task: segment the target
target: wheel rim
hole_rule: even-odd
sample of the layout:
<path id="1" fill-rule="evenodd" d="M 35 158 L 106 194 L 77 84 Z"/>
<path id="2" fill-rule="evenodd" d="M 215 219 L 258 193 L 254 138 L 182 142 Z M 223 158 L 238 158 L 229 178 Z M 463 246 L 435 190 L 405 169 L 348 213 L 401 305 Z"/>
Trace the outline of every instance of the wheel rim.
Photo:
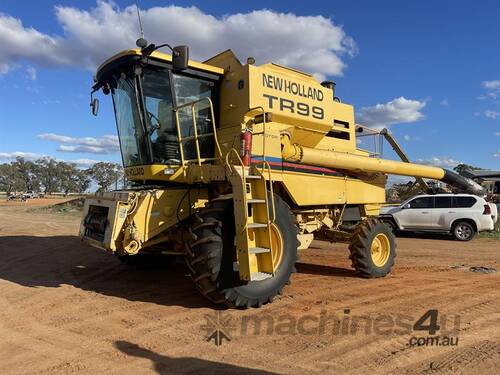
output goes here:
<path id="1" fill-rule="evenodd" d="M 281 233 L 279 229 L 275 224 L 271 224 L 271 242 L 273 258 L 273 266 L 276 271 L 282 262 L 284 250 L 283 252 L 284 245 L 283 240 Z"/>
<path id="2" fill-rule="evenodd" d="M 384 233 L 379 233 L 373 238 L 371 246 L 371 255 L 373 263 L 378 267 L 384 266 L 389 258 L 390 252 L 390 242 L 388 237 Z"/>
<path id="3" fill-rule="evenodd" d="M 461 239 L 465 239 L 470 237 L 471 233 L 471 228 L 465 225 L 460 225 L 459 227 L 458 225 L 456 232 L 457 236 Z"/>

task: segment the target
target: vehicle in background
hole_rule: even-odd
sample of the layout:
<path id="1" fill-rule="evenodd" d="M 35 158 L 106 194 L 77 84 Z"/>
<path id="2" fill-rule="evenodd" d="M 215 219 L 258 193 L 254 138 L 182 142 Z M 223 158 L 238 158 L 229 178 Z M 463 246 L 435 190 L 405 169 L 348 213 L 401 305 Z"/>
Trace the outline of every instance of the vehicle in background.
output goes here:
<path id="1" fill-rule="evenodd" d="M 439 194 L 437 195 L 419 195 L 412 198 L 395 207 L 387 206 L 380 209 L 380 219 L 392 227 L 395 232 L 402 231 L 410 231 L 442 232 L 451 233 L 457 240 L 464 241 L 471 240 L 477 232 L 493 230 L 498 217 L 498 210 L 496 204 L 488 203 L 483 197 L 467 194 Z"/>
<path id="2" fill-rule="evenodd" d="M 39 198 L 40 196 L 41 195 L 37 192 L 33 191 L 28 191 L 23 194 L 26 199 L 30 199 Z"/>
<path id="3" fill-rule="evenodd" d="M 26 201 L 27 199 L 24 193 L 20 193 L 12 192 L 7 195 L 7 201 L 13 201 L 17 200 Z"/>

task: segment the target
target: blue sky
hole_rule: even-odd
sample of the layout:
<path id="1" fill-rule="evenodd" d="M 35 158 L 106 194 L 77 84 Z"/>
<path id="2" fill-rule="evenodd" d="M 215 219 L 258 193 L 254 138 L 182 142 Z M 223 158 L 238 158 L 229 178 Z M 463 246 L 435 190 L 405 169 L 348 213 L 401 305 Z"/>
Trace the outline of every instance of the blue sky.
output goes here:
<path id="1" fill-rule="evenodd" d="M 173 44 L 186 43 L 191 46 L 191 54 L 202 59 L 230 47 L 235 48 L 243 61 L 249 55 L 255 56 L 259 65 L 271 58 L 331 78 L 337 82 L 337 93 L 343 101 L 354 105 L 361 121 L 377 126 L 388 125 L 413 160 L 450 167 L 459 162 L 500 169 L 500 22 L 500 1 L 471 2 L 467 1 L 326 1 L 306 2 L 260 1 L 244 2 L 154 1 L 140 0 L 144 13 L 146 37 Z M 101 97 L 100 117 L 94 118 L 89 111 L 89 89 L 92 83 L 92 69 L 103 57 L 132 45 L 138 33 L 133 14 L 127 9 L 134 1 L 99 2 L 38 0 L 33 7 L 18 1 L 3 1 L 0 5 L 0 78 L 0 163 L 22 152 L 29 157 L 43 155 L 79 162 L 83 167 L 93 160 L 119 161 L 120 157 L 110 135 L 116 134 L 110 97 Z"/>

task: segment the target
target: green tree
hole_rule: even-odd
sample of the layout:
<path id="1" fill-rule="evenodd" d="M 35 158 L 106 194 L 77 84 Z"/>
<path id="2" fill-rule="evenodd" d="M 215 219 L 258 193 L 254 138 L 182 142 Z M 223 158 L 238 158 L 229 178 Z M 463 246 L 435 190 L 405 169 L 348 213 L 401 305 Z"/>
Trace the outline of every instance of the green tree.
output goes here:
<path id="1" fill-rule="evenodd" d="M 107 162 L 100 162 L 93 165 L 90 169 L 90 174 L 99 187 L 99 191 L 106 191 L 121 178 L 122 174 L 122 167 L 118 164 Z"/>
<path id="2" fill-rule="evenodd" d="M 44 189 L 46 194 L 50 194 L 56 191 L 59 187 L 59 180 L 60 174 L 58 170 L 58 163 L 55 159 L 47 157 L 35 161 L 36 169 L 39 180 Z"/>
<path id="3" fill-rule="evenodd" d="M 56 186 L 66 194 L 70 192 L 76 192 L 79 190 L 78 177 L 80 171 L 77 168 L 75 164 L 59 161 L 61 162 L 57 162 L 56 169 Z"/>
<path id="4" fill-rule="evenodd" d="M 20 190 L 25 190 L 38 191 L 40 187 L 40 183 L 37 172 L 35 163 L 28 161 L 21 157 L 17 157 L 15 161 L 11 163 L 12 167 L 16 170 L 19 177 L 24 181 L 24 187 Z"/>
<path id="5" fill-rule="evenodd" d="M 463 164 L 459 164 L 453 168 L 454 171 L 461 175 L 463 175 L 465 171 L 470 170 L 483 170 L 483 168 L 478 167 L 462 163 Z"/>
<path id="6" fill-rule="evenodd" d="M 90 170 L 91 169 L 87 169 L 85 170 L 77 170 L 76 175 L 75 174 L 77 189 L 76 187 L 76 192 L 81 193 L 83 193 L 89 188 L 92 181 Z"/>
<path id="7" fill-rule="evenodd" d="M 0 191 L 5 191 L 9 193 L 16 191 L 26 191 L 26 185 L 25 181 L 22 176 L 12 163 L 8 164 L 6 163 L 4 164 L 0 164 Z"/>

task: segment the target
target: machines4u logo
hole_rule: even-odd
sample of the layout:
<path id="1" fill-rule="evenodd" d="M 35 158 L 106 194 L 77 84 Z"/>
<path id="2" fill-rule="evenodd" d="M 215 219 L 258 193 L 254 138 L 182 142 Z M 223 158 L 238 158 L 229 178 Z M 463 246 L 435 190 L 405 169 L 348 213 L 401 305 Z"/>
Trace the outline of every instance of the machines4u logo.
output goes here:
<path id="1" fill-rule="evenodd" d="M 205 334 L 205 340 L 208 342 L 213 341 L 216 346 L 221 346 L 224 340 L 228 342 L 232 340 L 230 333 L 235 327 L 231 321 L 231 317 L 223 316 L 218 310 L 215 314 L 209 315 L 205 315 L 206 324 L 201 327 Z"/>

